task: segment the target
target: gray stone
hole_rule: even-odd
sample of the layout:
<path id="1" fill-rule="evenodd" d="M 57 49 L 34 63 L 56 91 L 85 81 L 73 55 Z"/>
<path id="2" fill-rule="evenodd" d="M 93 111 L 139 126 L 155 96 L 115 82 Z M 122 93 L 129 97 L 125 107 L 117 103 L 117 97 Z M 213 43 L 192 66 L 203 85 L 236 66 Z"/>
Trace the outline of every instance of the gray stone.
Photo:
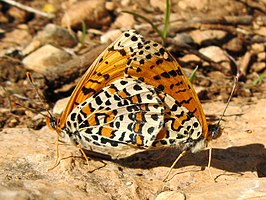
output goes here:
<path id="1" fill-rule="evenodd" d="M 78 42 L 76 38 L 66 29 L 61 27 L 54 24 L 47 24 L 44 29 L 37 34 L 29 45 L 22 51 L 23 55 L 26 55 L 40 47 L 46 44 L 50 44 L 55 46 L 66 47 L 74 47 Z"/>

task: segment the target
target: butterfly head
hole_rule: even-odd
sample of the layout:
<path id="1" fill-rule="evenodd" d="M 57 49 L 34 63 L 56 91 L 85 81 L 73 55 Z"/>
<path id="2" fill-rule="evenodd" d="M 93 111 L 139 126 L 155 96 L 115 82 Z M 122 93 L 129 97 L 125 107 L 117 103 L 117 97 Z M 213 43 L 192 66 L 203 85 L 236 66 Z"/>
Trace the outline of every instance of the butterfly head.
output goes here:
<path id="1" fill-rule="evenodd" d="M 214 140 L 220 137 L 221 136 L 224 129 L 223 127 L 222 127 L 218 124 L 212 124 L 208 126 L 208 131 L 209 129 L 206 140 L 209 141 Z"/>
<path id="2" fill-rule="evenodd" d="M 59 117 L 51 116 L 47 116 L 46 119 L 46 123 L 49 128 L 56 131 L 60 138 L 61 136 L 62 138 L 62 132 L 60 126 L 60 119 Z"/>
<path id="3" fill-rule="evenodd" d="M 77 145 L 75 136 L 69 129 L 65 127 L 61 128 L 60 125 L 60 121 L 61 117 L 59 116 L 47 116 L 46 119 L 46 123 L 49 128 L 55 131 L 57 131 L 56 132 L 58 136 L 58 140 L 59 138 L 60 142 L 67 143 L 73 143 Z"/>
<path id="4" fill-rule="evenodd" d="M 204 137 L 198 140 L 192 148 L 190 149 L 192 153 L 195 153 L 200 151 L 204 149 L 208 146 L 208 143 L 212 140 L 214 140 L 220 137 L 221 136 L 224 129 L 218 124 L 212 124 L 208 126 L 208 133 L 204 135 Z"/>

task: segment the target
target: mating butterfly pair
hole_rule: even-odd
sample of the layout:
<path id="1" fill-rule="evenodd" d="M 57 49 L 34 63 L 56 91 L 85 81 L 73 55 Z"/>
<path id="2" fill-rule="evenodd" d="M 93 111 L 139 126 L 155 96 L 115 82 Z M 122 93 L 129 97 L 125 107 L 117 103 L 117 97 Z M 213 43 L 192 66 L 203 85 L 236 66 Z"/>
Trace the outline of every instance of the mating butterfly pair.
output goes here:
<path id="1" fill-rule="evenodd" d="M 65 109 L 59 120 L 55 123 L 54 119 L 50 119 L 50 124 L 58 133 L 60 137 L 68 139 L 83 149 L 89 149 L 93 146 L 97 146 L 117 148 L 122 148 L 129 145 L 147 149 L 148 148 L 164 146 L 166 147 L 173 146 L 179 147 L 183 151 L 190 151 L 195 152 L 205 148 L 208 141 L 220 135 L 222 132 L 215 132 L 209 133 L 205 116 L 203 110 L 196 93 L 187 77 L 180 66 L 170 53 L 158 43 L 147 40 L 133 30 L 126 31 L 100 55 L 89 68 L 80 81 L 73 92 Z"/>

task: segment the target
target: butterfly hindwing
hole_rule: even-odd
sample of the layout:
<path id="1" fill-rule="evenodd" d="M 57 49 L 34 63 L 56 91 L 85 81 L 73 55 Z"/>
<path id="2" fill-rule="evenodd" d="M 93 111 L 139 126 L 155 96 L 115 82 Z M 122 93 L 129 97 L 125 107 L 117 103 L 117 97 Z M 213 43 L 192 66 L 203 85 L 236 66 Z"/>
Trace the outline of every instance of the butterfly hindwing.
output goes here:
<path id="1" fill-rule="evenodd" d="M 206 119 L 201 105 L 197 95 L 192 85 L 186 76 L 184 72 L 181 67 L 170 53 L 161 45 L 155 42 L 151 41 L 145 41 L 141 35 L 138 41 L 142 44 L 137 47 L 138 48 L 131 50 L 136 53 L 131 56 L 126 70 L 126 74 L 133 77 L 139 78 L 146 83 L 152 85 L 159 90 L 164 92 L 171 96 L 178 101 L 179 106 L 186 107 L 189 111 L 194 113 L 195 117 L 199 120 L 202 125 L 204 135 L 207 134 L 208 130 Z"/>
<path id="2" fill-rule="evenodd" d="M 62 128 L 67 118 L 70 113 L 77 105 L 81 103 L 86 99 L 96 93 L 104 87 L 110 84 L 114 81 L 120 78 L 124 78 L 126 66 L 129 59 L 132 54 L 131 49 L 136 49 L 138 45 L 135 38 L 137 35 L 136 31 L 130 30 L 121 35 L 120 37 L 106 48 L 91 65 L 81 79 L 73 92 L 66 108 L 61 117 L 60 127 Z"/>
<path id="3" fill-rule="evenodd" d="M 79 140 L 78 143 L 82 143 L 83 147 L 88 147 L 92 144 L 96 145 L 105 146 L 118 147 L 130 144 L 145 148 L 150 147 L 156 138 L 156 136 L 163 126 L 164 114 L 164 106 L 153 87 L 132 78 L 124 78 L 113 82 L 113 83 L 99 91 L 76 107 L 71 113 L 67 120 L 67 126 L 64 128 L 71 130 L 74 134 L 75 140 Z"/>

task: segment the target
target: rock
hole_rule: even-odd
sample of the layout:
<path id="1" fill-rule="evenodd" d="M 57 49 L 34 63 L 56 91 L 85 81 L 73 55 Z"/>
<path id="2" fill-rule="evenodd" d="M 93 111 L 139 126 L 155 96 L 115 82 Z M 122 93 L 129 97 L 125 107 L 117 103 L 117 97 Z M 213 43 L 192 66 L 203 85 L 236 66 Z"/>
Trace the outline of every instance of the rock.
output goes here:
<path id="1" fill-rule="evenodd" d="M 64 98 L 57 101 L 53 108 L 53 114 L 60 115 L 61 115 L 66 107 L 67 104 L 69 100 L 69 97 L 65 98 Z"/>
<path id="2" fill-rule="evenodd" d="M 266 52 L 261 52 L 257 54 L 257 59 L 260 63 L 262 61 L 265 62 L 266 60 Z"/>
<path id="3" fill-rule="evenodd" d="M 265 161 L 266 143 L 264 122 L 266 114 L 266 99 L 258 99 L 256 104 L 248 104 L 241 101 L 236 103 L 232 101 L 221 124 L 225 129 L 221 137 L 212 142 L 212 157 L 211 170 L 218 183 L 216 183 L 209 177 L 208 170 L 202 170 L 202 167 L 207 165 L 208 160 L 207 151 L 200 152 L 196 154 L 188 153 L 173 169 L 168 182 L 163 182 L 162 180 L 176 157 L 180 152 L 174 148 L 142 151 L 121 160 L 110 160 L 89 156 L 89 164 L 88 166 L 76 146 L 63 144 L 59 145 L 60 164 L 52 170 L 47 170 L 54 165 L 56 155 L 54 142 L 57 137 L 57 133 L 45 127 L 41 130 L 35 131 L 24 128 L 11 128 L 0 131 L 1 138 L 0 143 L 0 183 L 0 199 L 101 199 L 164 199 L 168 197 L 182 199 L 201 199 L 205 200 L 214 199 L 263 199 L 266 195 L 266 187 L 265 168 L 259 165 Z M 203 105 L 206 116 L 219 116 L 225 107 L 225 103 L 212 101 Z M 256 177 L 258 168 L 261 178 Z M 119 150 L 127 155 L 129 151 Z M 252 130 L 253 133 L 247 133 L 246 130 Z M 106 148 L 102 148 L 102 152 L 106 153 Z"/>
<path id="4" fill-rule="evenodd" d="M 205 8 L 207 7 L 205 6 L 207 6 L 209 2 L 206 0 L 200 1 L 202 0 L 180 0 L 178 3 L 179 8 L 183 9 L 181 10 L 186 10 L 190 8 L 193 9 L 201 10 Z"/>
<path id="5" fill-rule="evenodd" d="M 28 27 L 27 26 L 21 29 L 14 29 L 13 31 L 5 33 L 5 37 L 2 39 L 1 43 L 10 43 L 14 45 L 14 46 L 17 45 L 22 46 L 28 44 L 32 37 L 29 33 Z"/>
<path id="6" fill-rule="evenodd" d="M 121 29 L 132 29 L 136 23 L 134 18 L 133 15 L 126 13 L 120 13 L 119 16 L 118 16 L 113 24 L 113 27 Z"/>
<path id="7" fill-rule="evenodd" d="M 103 34 L 100 38 L 101 43 L 108 43 L 113 41 L 117 39 L 122 33 L 122 31 L 118 29 L 114 29 L 116 30 L 111 30 Z"/>
<path id="8" fill-rule="evenodd" d="M 181 34 L 176 34 L 176 36 L 174 38 L 175 41 L 181 44 L 194 44 L 194 41 L 192 37 L 190 37 L 192 36 L 186 33 L 179 33 Z"/>
<path id="9" fill-rule="evenodd" d="M 32 16 L 32 13 L 26 11 L 21 9 L 14 6 L 12 7 L 10 7 L 10 8 L 7 12 L 8 15 L 14 19 L 17 23 L 21 23 L 25 22 L 30 18 L 28 17 Z"/>
<path id="10" fill-rule="evenodd" d="M 229 61 L 229 58 L 227 57 L 227 53 L 219 47 L 217 46 L 209 46 L 205 48 L 202 48 L 198 51 L 211 59 L 216 62 Z"/>
<path id="11" fill-rule="evenodd" d="M 263 71 L 266 67 L 266 63 L 264 62 L 255 62 L 251 67 L 251 71 L 254 72 L 252 71 L 259 73 Z"/>
<path id="12" fill-rule="evenodd" d="M 261 27 L 257 30 L 254 31 L 255 33 L 256 34 L 266 37 L 266 27 L 262 26 L 264 27 Z"/>
<path id="13" fill-rule="evenodd" d="M 74 4 L 67 9 L 63 17 L 62 16 L 61 24 L 63 27 L 67 27 L 78 28 L 82 26 L 82 22 L 86 23 L 87 28 L 102 28 L 102 26 L 106 25 L 107 27 L 110 23 L 110 17 L 105 7 L 105 1 L 103 0 L 87 0 L 85 1 L 79 1 Z"/>
<path id="14" fill-rule="evenodd" d="M 116 7 L 114 3 L 112 2 L 106 2 L 105 5 L 106 10 L 110 11 L 114 11 Z"/>
<path id="15" fill-rule="evenodd" d="M 209 76 L 214 80 L 218 80 L 225 79 L 226 78 L 224 74 L 222 72 L 218 71 L 211 71 L 210 73 L 209 71 Z M 202 84 L 201 86 L 203 86 Z M 205 86 L 207 86 L 206 84 Z M 203 83 L 204 85 L 204 82 Z"/>
<path id="16" fill-rule="evenodd" d="M 184 10 L 188 9 L 188 4 L 184 1 L 179 1 L 178 3 L 178 7 L 182 10 Z"/>
<path id="17" fill-rule="evenodd" d="M 215 199 L 217 200 L 232 199 L 264 199 L 266 196 L 266 180 L 265 178 L 259 179 L 252 178 L 248 179 L 244 179 L 240 181 L 238 180 L 234 180 L 228 181 L 228 184 L 216 183 L 213 184 L 211 188 L 204 188 L 198 189 L 196 188 L 188 193 L 187 195 L 187 199 L 207 200 L 211 200 Z"/>
<path id="18" fill-rule="evenodd" d="M 2 199 L 20 200 L 33 199 L 108 199 L 109 195 L 104 193 L 96 184 L 92 184 L 79 181 L 82 177 L 71 178 L 66 174 L 72 174 L 67 162 L 61 161 L 62 165 L 58 168 L 51 171 L 47 170 L 53 166 L 54 158 L 52 151 L 55 146 L 52 144 L 56 137 L 56 132 L 52 133 L 49 129 L 43 130 L 43 136 L 38 134 L 28 129 L 19 128 L 21 129 L 7 129 L 1 132 L 6 140 L 13 134 L 9 131 L 14 131 L 13 133 L 16 138 L 13 141 L 13 147 L 17 154 L 12 156 L 6 151 L 2 151 L 6 148 L 10 148 L 8 143 L 5 146 L 1 140 L 0 144 L 0 149 L 9 160 L 4 161 L 1 157 L 0 162 L 1 166 L 0 173 L 1 186 L 0 187 L 0 198 Z M 60 173 L 56 172 L 61 167 L 67 167 Z M 87 194 L 86 187 L 91 188 Z M 71 163 L 71 158 L 67 160 Z M 8 197 L 6 198 L 1 198 L 2 197 Z M 57 179 L 56 183 L 54 181 Z"/>
<path id="19" fill-rule="evenodd" d="M 4 14 L 2 13 L 4 12 L 0 12 L 0 23 L 4 23 L 2 24 L 7 23 L 9 22 L 7 21 L 9 21 L 7 16 Z"/>
<path id="20" fill-rule="evenodd" d="M 9 125 L 7 126 L 12 127 L 16 127 L 14 126 L 18 124 L 18 120 L 14 118 L 15 119 L 11 119 L 9 122 Z"/>
<path id="21" fill-rule="evenodd" d="M 172 191 L 166 191 L 161 193 L 154 199 L 157 200 L 185 200 L 186 198 L 184 194 L 180 192 Z"/>
<path id="22" fill-rule="evenodd" d="M 13 200 L 26 200 L 31 199 L 31 194 L 24 190 L 19 189 L 15 190 L 17 189 L 11 189 L 7 187 L 0 186 L 0 199 Z"/>
<path id="23" fill-rule="evenodd" d="M 43 73 L 48 69 L 60 64 L 64 63 L 70 60 L 72 57 L 71 55 L 63 50 L 57 48 L 51 45 L 48 44 L 44 46 L 35 51 L 23 59 L 23 63 L 27 69 L 30 69 L 37 72 L 42 73 Z"/>
<path id="24" fill-rule="evenodd" d="M 182 61 L 186 63 L 193 62 L 200 63 L 201 59 L 197 56 L 193 54 L 186 54 L 186 55 L 178 59 L 181 61 Z"/>
<path id="25" fill-rule="evenodd" d="M 130 6 L 129 5 L 131 2 L 131 0 L 121 0 L 121 5 L 124 7 Z"/>
<path id="26" fill-rule="evenodd" d="M 256 17 L 254 21 L 258 26 L 266 26 L 266 16 L 264 15 L 260 15 Z"/>
<path id="27" fill-rule="evenodd" d="M 223 40 L 224 40 L 227 35 L 227 32 L 219 30 L 206 30 L 204 31 L 196 30 L 191 32 L 190 33 L 190 34 L 194 41 L 199 45 L 203 45 L 214 44 L 219 42 Z"/>
<path id="28" fill-rule="evenodd" d="M 244 50 L 243 41 L 243 40 L 237 37 L 232 38 L 229 42 L 227 42 L 224 46 L 223 44 L 223 48 L 224 48 L 229 51 L 236 53 L 240 52 Z"/>
<path id="29" fill-rule="evenodd" d="M 260 43 L 255 43 L 251 45 L 251 48 L 255 54 L 262 52 L 265 52 L 265 48 L 264 44 Z"/>
<path id="30" fill-rule="evenodd" d="M 38 33 L 31 43 L 22 51 L 23 55 L 26 55 L 35 50 L 41 46 L 43 46 L 45 44 L 50 44 L 56 46 L 64 47 L 68 47 L 70 48 L 75 46 L 76 44 L 77 46 L 78 40 L 73 36 L 75 35 L 70 34 L 68 30 L 54 24 L 47 24 L 43 30 L 39 32 Z"/>

